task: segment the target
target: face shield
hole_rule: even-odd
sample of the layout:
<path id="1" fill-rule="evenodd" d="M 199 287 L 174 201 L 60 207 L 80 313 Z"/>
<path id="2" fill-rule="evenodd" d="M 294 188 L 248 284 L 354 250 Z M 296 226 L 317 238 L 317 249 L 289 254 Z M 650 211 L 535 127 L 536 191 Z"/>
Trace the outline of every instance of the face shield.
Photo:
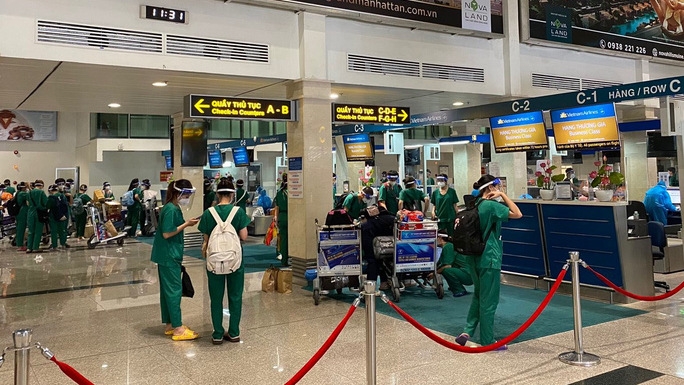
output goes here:
<path id="1" fill-rule="evenodd" d="M 195 188 L 181 188 L 174 186 L 175 190 L 179 191 L 178 203 L 184 210 L 189 211 L 193 204 L 195 195 Z"/>
<path id="2" fill-rule="evenodd" d="M 236 190 L 228 188 L 223 188 L 215 190 L 217 193 L 228 194 L 233 194 L 231 198 L 231 202 L 229 203 L 233 203 L 235 201 L 235 197 L 234 192 L 235 194 Z"/>

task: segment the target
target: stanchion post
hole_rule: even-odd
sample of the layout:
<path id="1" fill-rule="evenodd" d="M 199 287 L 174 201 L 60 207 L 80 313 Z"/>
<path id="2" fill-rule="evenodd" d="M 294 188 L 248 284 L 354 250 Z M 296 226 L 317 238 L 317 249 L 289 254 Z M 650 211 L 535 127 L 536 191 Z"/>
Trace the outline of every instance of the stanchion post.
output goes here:
<path id="1" fill-rule="evenodd" d="M 13 332 L 13 337 L 15 357 L 15 385 L 29 385 L 29 366 L 32 331 L 31 329 L 20 329 Z"/>
<path id="2" fill-rule="evenodd" d="M 579 252 L 573 251 L 569 253 L 570 258 L 568 262 L 572 267 L 572 292 L 573 304 L 574 326 L 574 331 L 575 351 L 563 353 L 559 355 L 559 360 L 567 364 L 581 366 L 593 366 L 600 363 L 600 357 L 583 351 L 583 345 L 581 309 L 580 292 L 579 266 L 582 262 L 579 257 Z"/>
<path id="3" fill-rule="evenodd" d="M 376 282 L 368 280 L 364 284 L 364 290 L 366 313 L 366 367 L 367 385 L 376 385 L 376 301 Z"/>

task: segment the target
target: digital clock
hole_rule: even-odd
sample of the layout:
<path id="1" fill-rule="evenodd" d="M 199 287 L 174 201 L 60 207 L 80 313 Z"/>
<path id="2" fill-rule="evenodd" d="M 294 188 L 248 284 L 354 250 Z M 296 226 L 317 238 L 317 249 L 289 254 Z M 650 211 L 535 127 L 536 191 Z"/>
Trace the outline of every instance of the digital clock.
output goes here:
<path id="1" fill-rule="evenodd" d="M 161 7 L 145 5 L 141 5 L 141 18 L 157 20 L 166 21 L 177 23 L 187 23 L 187 12 L 183 10 L 172 9 Z"/>

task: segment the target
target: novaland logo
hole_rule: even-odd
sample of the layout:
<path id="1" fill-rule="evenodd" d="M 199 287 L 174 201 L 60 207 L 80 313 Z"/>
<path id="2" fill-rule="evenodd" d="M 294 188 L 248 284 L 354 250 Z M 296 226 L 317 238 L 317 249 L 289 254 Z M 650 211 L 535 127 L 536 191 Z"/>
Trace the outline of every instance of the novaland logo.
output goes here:
<path id="1" fill-rule="evenodd" d="M 479 11 L 484 12 L 488 11 L 488 9 L 486 5 L 481 5 L 476 1 L 478 0 L 473 0 L 473 1 L 465 3 L 466 7 L 467 7 L 472 11 Z"/>

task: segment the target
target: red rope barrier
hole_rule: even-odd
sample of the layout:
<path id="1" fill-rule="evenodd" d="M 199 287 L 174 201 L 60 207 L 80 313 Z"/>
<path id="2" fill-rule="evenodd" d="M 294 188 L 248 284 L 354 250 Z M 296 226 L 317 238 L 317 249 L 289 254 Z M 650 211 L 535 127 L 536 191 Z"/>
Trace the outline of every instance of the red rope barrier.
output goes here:
<path id="1" fill-rule="evenodd" d="M 512 341 L 525 331 L 537 318 L 543 311 L 561 284 L 568 269 L 563 269 L 559 274 L 554 284 L 542 302 L 531 317 L 515 331 L 509 336 L 491 345 L 476 347 L 463 346 L 446 340 L 438 336 L 426 328 L 391 301 L 386 300 L 387 303 L 405 319 L 430 339 L 441 345 L 450 349 L 465 353 L 481 353 L 494 350 Z"/>
<path id="2" fill-rule="evenodd" d="M 668 298 L 676 294 L 684 288 L 684 281 L 678 286 L 674 289 L 666 293 L 654 296 L 644 296 L 631 293 L 621 288 L 613 283 L 604 276 L 598 272 L 594 270 L 590 265 L 584 264 L 583 266 L 593 273 L 602 281 L 610 287 L 622 294 L 628 297 L 639 300 L 646 301 L 655 301 Z"/>
<path id="3" fill-rule="evenodd" d="M 75 382 L 80 385 L 95 385 L 90 381 L 69 365 L 58 360 L 53 356 L 49 359 L 57 364 L 62 371 L 66 375 Z"/>
<path id="4" fill-rule="evenodd" d="M 327 351 L 337 338 L 356 309 L 357 307 L 355 302 L 349 309 L 345 316 L 325 342 L 308 362 L 285 384 L 288 385 L 293 385 L 298 383 L 313 367 Z"/>

